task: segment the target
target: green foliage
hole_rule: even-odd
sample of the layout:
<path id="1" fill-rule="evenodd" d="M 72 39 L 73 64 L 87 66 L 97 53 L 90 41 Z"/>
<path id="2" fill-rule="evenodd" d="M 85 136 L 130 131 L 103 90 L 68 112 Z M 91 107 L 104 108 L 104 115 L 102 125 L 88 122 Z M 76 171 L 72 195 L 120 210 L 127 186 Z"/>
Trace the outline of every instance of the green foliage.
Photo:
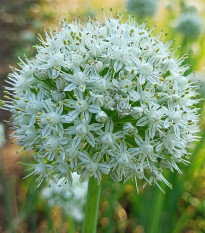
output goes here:
<path id="1" fill-rule="evenodd" d="M 190 232 L 199 233 L 205 232 L 205 200 L 204 196 L 205 188 L 205 104 L 202 100 L 199 106 L 201 114 L 201 138 L 199 142 L 195 143 L 190 151 L 190 165 L 181 167 L 183 173 L 180 177 L 175 173 L 167 174 L 166 178 L 172 183 L 173 189 L 167 187 L 162 185 L 164 193 L 160 191 L 157 187 L 146 187 L 142 190 L 142 184 L 138 184 L 140 188 L 139 193 L 137 192 L 134 181 L 125 184 L 115 183 L 108 177 L 103 177 L 99 216 L 98 223 L 98 233 L 112 233 L 116 232 L 135 233 L 186 233 Z M 3 167 L 0 172 L 1 179 L 0 196 L 2 200 L 0 213 L 2 222 L 0 224 L 0 228 L 5 232 L 40 232 L 44 233 L 65 232 L 72 230 L 73 220 L 68 218 L 58 207 L 54 208 L 49 207 L 46 200 L 41 196 L 41 191 L 45 185 L 44 183 L 36 190 L 34 178 L 28 178 L 23 181 L 21 172 L 16 174 L 15 178 L 5 173 Z M 188 58 L 186 62 L 191 65 L 191 71 L 203 73 L 203 69 L 205 57 L 205 35 L 201 34 L 197 40 L 193 42 L 179 34 L 177 32 L 172 24 L 180 15 L 180 2 L 176 0 L 174 4 L 170 4 L 167 8 L 157 13 L 157 17 L 147 23 L 151 27 L 157 23 L 157 32 L 163 28 L 168 32 L 167 40 L 176 40 L 174 47 L 181 47 L 177 54 L 188 54 Z M 35 40 L 32 33 L 36 33 L 42 25 L 42 22 L 50 23 L 57 14 L 49 10 L 52 5 L 52 1 L 45 7 L 46 1 L 38 1 L 38 6 L 28 7 L 28 3 L 24 5 L 25 9 L 24 13 L 28 18 L 30 14 L 32 19 L 28 29 L 26 18 L 22 19 L 16 18 L 12 21 L 24 28 L 21 40 L 17 42 L 12 51 L 12 58 L 22 50 L 22 46 L 30 54 L 34 53 L 30 46 Z M 90 4 L 85 12 L 79 9 L 80 15 L 89 15 L 93 17 L 99 13 L 99 8 L 96 4 L 96 9 L 90 9 L 94 2 L 89 0 Z M 76 232 L 81 232 L 82 228 L 81 224 L 75 223 Z M 201 97 L 204 97 L 205 89 L 201 88 Z M 8 11 L 5 4 L 1 11 Z M 205 81 L 202 74 L 202 88 Z M 19 159 L 26 163 L 24 156 Z M 205 16 L 204 11 L 201 17 Z M 67 17 L 68 14 L 60 17 Z M 68 15 L 72 19 L 72 14 Z M 106 2 L 106 6 L 110 5 Z M 76 14 L 79 15 L 77 10 Z"/>

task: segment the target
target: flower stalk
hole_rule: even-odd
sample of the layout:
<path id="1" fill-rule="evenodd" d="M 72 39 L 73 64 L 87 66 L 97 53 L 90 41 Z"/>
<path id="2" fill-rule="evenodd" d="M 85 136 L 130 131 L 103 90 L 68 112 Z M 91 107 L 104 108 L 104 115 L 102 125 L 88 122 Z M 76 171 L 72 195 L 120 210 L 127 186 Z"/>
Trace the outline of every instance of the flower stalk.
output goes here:
<path id="1" fill-rule="evenodd" d="M 76 232 L 75 229 L 75 219 L 74 221 L 73 217 L 69 217 L 68 221 L 69 225 L 69 229 L 68 232 L 71 233 L 75 233 Z"/>
<path id="2" fill-rule="evenodd" d="M 93 176 L 89 178 L 88 189 L 86 204 L 85 216 L 84 220 L 83 229 L 83 233 L 96 233 L 97 224 L 98 214 L 99 203 L 100 199 L 101 185 L 97 183 L 94 177 Z"/>

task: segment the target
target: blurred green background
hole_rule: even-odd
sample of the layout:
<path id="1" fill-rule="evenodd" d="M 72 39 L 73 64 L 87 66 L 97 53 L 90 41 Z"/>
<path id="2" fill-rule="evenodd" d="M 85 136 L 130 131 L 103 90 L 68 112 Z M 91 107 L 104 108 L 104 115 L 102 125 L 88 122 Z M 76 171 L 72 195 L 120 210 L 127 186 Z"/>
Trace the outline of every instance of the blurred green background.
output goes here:
<path id="1" fill-rule="evenodd" d="M 174 185 L 172 190 L 164 186 L 164 194 L 156 187 L 141 187 L 138 195 L 134 183 L 130 182 L 125 184 L 114 183 L 108 178 L 104 177 L 99 214 L 98 233 L 205 233 L 205 103 L 203 99 L 205 95 L 205 22 L 205 0 L 159 0 L 158 7 L 155 16 L 143 16 L 135 15 L 136 19 L 141 23 L 147 18 L 149 27 L 157 26 L 154 32 L 154 36 L 163 29 L 168 33 L 166 40 L 176 40 L 172 48 L 180 46 L 179 55 L 188 54 L 189 56 L 186 62 L 191 65 L 190 71 L 194 71 L 200 83 L 200 95 L 201 101 L 199 105 L 201 116 L 201 139 L 191 147 L 190 165 L 181 167 L 183 175 L 179 175 L 175 173 L 167 173 L 166 178 Z M 3 98 L 3 88 L 6 76 L 10 71 L 9 65 L 13 65 L 18 61 L 18 57 L 26 53 L 28 57 L 36 53 L 32 46 L 37 42 L 37 33 L 43 33 L 44 28 L 50 27 L 54 29 L 57 21 L 67 17 L 70 21 L 76 15 L 80 15 L 83 22 L 89 16 L 103 21 L 101 7 L 105 7 L 105 12 L 109 16 L 109 8 L 112 7 L 115 15 L 126 8 L 126 0 L 121 0 L 0 0 L 0 99 Z M 71 232 L 71 224 L 65 214 L 60 207 L 49 207 L 47 201 L 41 196 L 41 191 L 47 184 L 42 184 L 39 189 L 35 189 L 35 177 L 21 179 L 26 176 L 25 167 L 17 164 L 19 162 L 30 162 L 29 156 L 23 152 L 15 154 L 19 148 L 16 143 L 10 144 L 8 137 L 1 153 L 0 164 L 0 233 L 15 232 L 29 233 L 42 232 L 54 232 L 58 233 Z M 183 35 L 177 28 L 178 17 L 188 9 L 197 11 L 203 25 L 200 35 L 196 38 L 192 38 L 187 35 Z M 0 124 L 9 119 L 9 113 L 0 109 Z M 76 232 L 81 232 L 81 224 L 76 223 Z M 6 135 L 12 132 L 5 124 Z M 125 16 L 129 13 L 125 12 Z"/>

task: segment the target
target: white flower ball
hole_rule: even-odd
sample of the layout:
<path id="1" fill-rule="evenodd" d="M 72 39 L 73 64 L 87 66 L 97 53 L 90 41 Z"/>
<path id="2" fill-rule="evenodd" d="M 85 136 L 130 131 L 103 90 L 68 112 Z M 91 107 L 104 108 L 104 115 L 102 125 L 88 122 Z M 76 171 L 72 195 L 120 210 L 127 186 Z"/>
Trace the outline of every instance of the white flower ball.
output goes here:
<path id="1" fill-rule="evenodd" d="M 135 14 L 142 17 L 151 16 L 152 16 L 156 13 L 158 6 L 158 0 L 127 0 L 126 5 L 128 12 Z"/>
<path id="2" fill-rule="evenodd" d="M 51 207 L 57 206 L 61 207 L 67 216 L 72 217 L 75 221 L 80 222 L 83 220 L 84 216 L 84 209 L 86 201 L 87 189 L 87 183 L 81 183 L 79 180 L 79 176 L 75 171 L 72 175 L 73 181 L 72 185 L 68 183 L 66 184 L 65 184 L 63 179 L 61 179 L 56 182 L 51 183 L 49 187 L 44 188 L 42 191 L 42 196 L 46 199 L 48 200 L 48 205 Z"/>
<path id="3" fill-rule="evenodd" d="M 177 31 L 182 34 L 186 37 L 190 39 L 197 39 L 200 35 L 202 31 L 203 28 L 201 20 L 197 13 L 198 12 L 184 12 L 186 13 L 182 13 L 178 20 L 177 25 Z"/>
<path id="4" fill-rule="evenodd" d="M 9 77 L 8 82 L 12 87 L 6 89 L 14 91 L 14 99 L 5 105 L 13 114 L 12 122 L 15 127 L 19 144 L 28 151 L 32 150 L 37 163 L 33 164 L 33 174 L 39 175 L 39 185 L 43 179 L 64 179 L 64 181 L 72 182 L 71 172 L 78 172 L 81 181 L 87 181 L 91 175 L 100 183 L 102 174 L 110 175 L 116 182 L 131 179 L 137 183 L 138 178 L 151 184 L 160 181 L 168 183 L 163 176 L 164 170 L 179 171 L 178 163 L 187 163 L 188 145 L 197 139 L 195 135 L 198 130 L 198 115 L 195 84 L 192 80 L 192 74 L 185 76 L 184 72 L 189 68 L 184 63 L 184 58 L 175 58 L 175 51 L 170 48 L 172 41 L 164 43 L 160 33 L 155 38 L 151 31 L 147 29 L 145 24 L 139 26 L 132 19 L 122 24 L 120 14 L 118 19 L 105 19 L 105 24 L 90 20 L 85 25 L 76 20 L 70 24 L 63 21 L 55 32 L 46 32 L 45 39 L 40 38 L 41 44 L 36 46 L 37 50 L 36 56 L 32 59 L 21 60 L 19 65 Z"/>

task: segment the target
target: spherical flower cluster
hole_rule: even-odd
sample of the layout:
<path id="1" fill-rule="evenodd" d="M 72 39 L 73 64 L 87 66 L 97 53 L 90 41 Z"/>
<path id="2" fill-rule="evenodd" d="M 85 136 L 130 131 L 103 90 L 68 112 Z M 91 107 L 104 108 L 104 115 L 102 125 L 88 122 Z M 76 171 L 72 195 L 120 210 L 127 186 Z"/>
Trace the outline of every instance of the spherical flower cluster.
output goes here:
<path id="1" fill-rule="evenodd" d="M 126 6 L 128 11 L 142 17 L 151 16 L 155 14 L 157 10 L 158 4 L 158 0 L 127 0 Z"/>
<path id="2" fill-rule="evenodd" d="M 191 12 L 187 11 L 189 12 L 182 13 L 178 20 L 177 25 L 177 31 L 182 34 L 186 37 L 190 39 L 197 39 L 200 35 L 203 29 L 201 20 L 197 13 L 198 12 Z"/>
<path id="3" fill-rule="evenodd" d="M 76 221 L 78 222 L 83 220 L 84 214 L 84 208 L 86 201 L 87 187 L 87 183 L 81 183 L 79 180 L 79 176 L 75 171 L 72 175 L 73 181 L 72 185 L 67 183 L 65 184 L 62 179 L 58 180 L 57 183 L 51 183 L 50 187 L 47 187 L 42 190 L 42 196 L 48 200 L 48 205 L 51 207 L 58 206 L 62 208 L 67 217 L 71 217 Z"/>
<path id="4" fill-rule="evenodd" d="M 2 149 L 5 143 L 5 135 L 4 128 L 3 124 L 0 123 L 0 151 Z"/>
<path id="5" fill-rule="evenodd" d="M 33 164 L 34 171 L 31 173 L 39 175 L 39 184 L 44 179 L 63 179 L 68 182 L 72 182 L 71 172 L 78 172 L 81 181 L 87 181 L 91 175 L 100 183 L 102 174 L 109 174 L 115 182 L 132 179 L 137 183 L 138 178 L 151 184 L 160 181 L 168 183 L 163 176 L 163 171 L 167 169 L 180 171 L 177 163 L 187 163 L 187 145 L 197 139 L 195 135 L 198 130 L 198 111 L 195 104 L 199 101 L 195 99 L 195 84 L 192 80 L 192 75 L 185 76 L 184 72 L 189 68 L 183 63 L 185 58 L 175 58 L 175 51 L 170 49 L 172 42 L 165 42 L 160 33 L 157 37 L 152 36 L 152 30 L 147 30 L 145 24 L 140 26 L 131 19 L 123 24 L 119 15 L 118 19 L 105 19 L 105 24 L 90 20 L 83 25 L 78 21 L 69 24 L 64 21 L 60 24 L 60 30 L 44 34 L 46 39 L 40 38 L 41 44 L 37 46 L 37 55 L 32 60 L 24 59 L 9 77 L 8 83 L 14 87 L 6 89 L 14 91 L 14 99 L 5 106 L 9 108 L 13 114 L 13 123 L 16 127 L 16 133 L 19 144 L 28 151 L 32 150 L 37 163 Z"/>

